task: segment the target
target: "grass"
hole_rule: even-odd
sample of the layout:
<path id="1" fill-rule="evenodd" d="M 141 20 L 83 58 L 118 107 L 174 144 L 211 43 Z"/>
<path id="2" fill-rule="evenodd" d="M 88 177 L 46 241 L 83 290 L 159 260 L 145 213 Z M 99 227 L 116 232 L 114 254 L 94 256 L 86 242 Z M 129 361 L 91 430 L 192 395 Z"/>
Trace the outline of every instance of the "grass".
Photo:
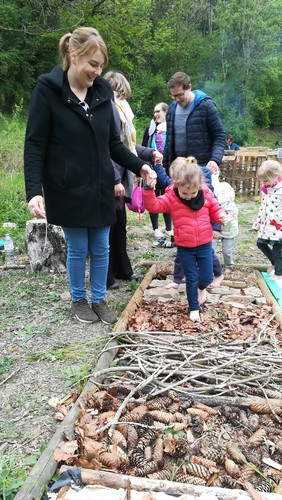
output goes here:
<path id="1" fill-rule="evenodd" d="M 41 360 L 56 361 L 71 361 L 71 362 L 79 360 L 85 362 L 90 359 L 96 358 L 104 344 L 106 339 L 102 338 L 100 340 L 96 338 L 93 340 L 84 342 L 79 344 L 63 345 L 59 345 L 57 342 L 50 350 L 34 353 L 29 353 L 27 357 L 28 361 L 33 362 L 37 362 Z"/>
<path id="2" fill-rule="evenodd" d="M 14 494 L 18 491 L 24 482 L 28 474 L 25 465 L 18 465 L 18 458 L 16 454 L 12 454 L 14 455 L 6 456 L 4 455 L 0 456 L 0 495 L 3 500 L 11 500 L 14 498 Z"/>
<path id="3" fill-rule="evenodd" d="M 9 370 L 11 366 L 14 362 L 14 358 L 11 356 L 5 356 L 1 358 L 0 359 L 0 375 L 4 374 L 5 373 Z"/>

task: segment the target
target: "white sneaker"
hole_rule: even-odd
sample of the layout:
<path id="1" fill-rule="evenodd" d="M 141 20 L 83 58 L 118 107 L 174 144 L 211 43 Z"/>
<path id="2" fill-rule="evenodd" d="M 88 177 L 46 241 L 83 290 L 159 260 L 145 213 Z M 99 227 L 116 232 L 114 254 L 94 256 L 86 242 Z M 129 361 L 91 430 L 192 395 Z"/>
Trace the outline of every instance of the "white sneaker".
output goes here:
<path id="1" fill-rule="evenodd" d="M 154 230 L 154 234 L 156 238 L 160 238 L 164 236 L 162 232 L 161 232 L 158 228 Z"/>
<path id="2" fill-rule="evenodd" d="M 170 237 L 173 236 L 173 230 L 167 230 L 166 229 L 165 234 Z"/>

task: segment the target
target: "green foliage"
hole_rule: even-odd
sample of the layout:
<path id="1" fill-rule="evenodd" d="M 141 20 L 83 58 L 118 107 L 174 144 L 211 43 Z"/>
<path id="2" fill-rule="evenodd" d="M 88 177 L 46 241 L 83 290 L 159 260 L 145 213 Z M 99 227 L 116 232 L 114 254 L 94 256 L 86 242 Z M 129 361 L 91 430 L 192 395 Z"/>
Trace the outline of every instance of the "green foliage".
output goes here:
<path id="1" fill-rule="evenodd" d="M 34 337 L 35 336 L 45 334 L 47 330 L 47 326 L 45 325 L 38 326 L 32 323 L 27 323 L 29 324 L 24 325 L 23 329 L 24 333 L 24 339 L 27 341 Z"/>
<path id="2" fill-rule="evenodd" d="M 146 117 L 150 116 L 153 117 L 153 107 L 159 102 L 166 102 L 170 105 L 170 100 L 167 85 L 161 74 L 154 74 L 148 70 L 137 70 L 131 82 L 132 90 L 132 96 L 130 103 L 136 116 L 141 117 Z M 144 128 L 150 123 L 146 120 Z"/>
<path id="3" fill-rule="evenodd" d="M 118 300 L 116 301 L 115 302 L 114 306 L 116 313 L 117 311 L 117 313 L 119 317 L 125 308 L 127 304 Z"/>
<path id="4" fill-rule="evenodd" d="M 23 119 L 23 102 L 21 100 L 19 104 L 15 104 L 11 116 L 0 114 L 0 142 L 1 146 L 0 151 L 0 168 L 10 172 L 21 169 L 23 162 L 23 154 L 22 156 L 25 128 L 25 119 Z"/>
<path id="5" fill-rule="evenodd" d="M 5 356 L 1 358 L 0 359 L 0 375 L 1 375 L 8 371 L 10 367 L 14 362 L 14 358 L 13 357 Z"/>
<path id="6" fill-rule="evenodd" d="M 130 81 L 132 86 L 131 105 L 138 120 L 139 142 L 141 141 L 144 129 L 151 119 L 154 105 L 161 101 L 170 103 L 166 84 L 171 74 L 177 71 L 185 71 L 191 76 L 193 87 L 207 91 L 216 102 L 221 113 L 226 130 L 235 136 L 240 144 L 251 144 L 254 138 L 251 132 L 253 126 L 266 128 L 279 127 L 282 122 L 282 65 L 280 28 L 282 20 L 282 12 L 279 0 L 252 0 L 243 3 L 236 0 L 211 2 L 207 0 L 196 2 L 189 0 L 175 0 L 171 2 L 156 0 L 110 0 L 94 3 L 89 0 L 66 2 L 59 0 L 46 1 L 30 0 L 23 2 L 8 0 L 0 4 L 1 25 L 0 30 L 0 107 L 4 112 L 13 113 L 16 105 L 25 110 L 38 74 L 49 71 L 58 61 L 58 43 L 62 35 L 82 25 L 91 25 L 97 28 L 105 40 L 109 53 L 109 68 L 121 70 Z M 20 141 L 22 146 L 24 127 L 18 129 L 16 143 L 11 143 L 9 126 L 20 125 L 19 119 L 10 123 L 0 115 L 0 138 L 1 142 L 0 167 L 10 170 L 19 169 L 22 164 Z"/>
<path id="7" fill-rule="evenodd" d="M 27 476 L 27 471 L 23 466 L 18 464 L 18 457 L 15 455 L 6 456 L 1 454 L 0 459 L 0 497 L 4 500 L 12 500 L 15 494 L 20 488 L 24 482 Z"/>
<path id="8" fill-rule="evenodd" d="M 135 292 L 137 289 L 139 285 L 139 284 L 136 280 L 132 280 L 131 282 L 130 280 L 130 288 L 132 292 Z"/>
<path id="9" fill-rule="evenodd" d="M 72 365 L 66 368 L 65 372 L 66 378 L 66 387 L 70 387 L 74 386 L 80 390 L 81 391 L 82 390 L 89 373 L 90 368 L 90 364 L 86 364 L 82 366 L 74 365 Z"/>
<path id="10" fill-rule="evenodd" d="M 77 361 L 79 360 L 84 361 L 90 359 L 95 359 L 102 350 L 107 339 L 101 337 L 101 338 L 79 344 L 71 345 L 56 345 L 48 351 L 33 353 L 28 354 L 28 360 L 31 361 L 36 362 L 40 360 L 57 361 L 73 360 Z"/>
<path id="11" fill-rule="evenodd" d="M 0 224 L 4 222 L 11 222 L 15 223 L 22 228 L 30 216 L 25 197 L 24 185 L 23 172 L 10 172 L 4 169 L 0 178 L 1 204 Z"/>
<path id="12" fill-rule="evenodd" d="M 277 0 L 266 2 L 262 0 L 253 0 L 243 3 L 233 0 L 227 3 L 223 0 L 218 0 L 214 9 L 217 26 L 214 36 L 217 41 L 220 58 L 216 66 L 218 80 L 223 82 L 225 88 L 227 84 L 227 92 L 222 92 L 230 109 L 235 108 L 240 116 L 249 116 L 259 124 L 267 127 L 272 124 L 271 117 L 274 95 L 268 83 L 274 81 L 281 70 L 279 64 L 280 45 L 281 7 Z M 280 123 L 282 115 L 280 111 Z"/>

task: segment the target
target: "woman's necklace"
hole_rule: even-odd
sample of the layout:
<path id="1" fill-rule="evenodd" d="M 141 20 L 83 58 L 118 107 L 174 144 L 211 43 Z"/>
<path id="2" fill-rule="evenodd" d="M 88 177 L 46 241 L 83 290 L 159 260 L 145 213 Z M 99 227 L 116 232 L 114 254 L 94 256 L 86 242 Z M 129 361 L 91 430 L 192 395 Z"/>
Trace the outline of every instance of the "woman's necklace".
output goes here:
<path id="1" fill-rule="evenodd" d="M 84 102 L 87 94 L 87 88 L 85 89 L 78 89 L 70 85 L 70 87 L 73 93 L 76 95 L 80 102 Z"/>

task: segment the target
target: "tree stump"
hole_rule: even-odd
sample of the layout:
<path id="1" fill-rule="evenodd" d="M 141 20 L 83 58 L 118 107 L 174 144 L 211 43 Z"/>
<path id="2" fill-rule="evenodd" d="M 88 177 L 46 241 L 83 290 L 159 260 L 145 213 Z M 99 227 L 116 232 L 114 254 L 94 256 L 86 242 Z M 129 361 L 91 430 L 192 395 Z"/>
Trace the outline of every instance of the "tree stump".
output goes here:
<path id="1" fill-rule="evenodd" d="M 51 270 L 57 273 L 64 273 L 66 270 L 66 260 L 67 250 L 65 236 L 62 227 L 47 223 L 47 221 L 42 219 L 34 219 L 26 222 L 26 242 L 27 252 L 32 272 L 33 271 Z"/>

